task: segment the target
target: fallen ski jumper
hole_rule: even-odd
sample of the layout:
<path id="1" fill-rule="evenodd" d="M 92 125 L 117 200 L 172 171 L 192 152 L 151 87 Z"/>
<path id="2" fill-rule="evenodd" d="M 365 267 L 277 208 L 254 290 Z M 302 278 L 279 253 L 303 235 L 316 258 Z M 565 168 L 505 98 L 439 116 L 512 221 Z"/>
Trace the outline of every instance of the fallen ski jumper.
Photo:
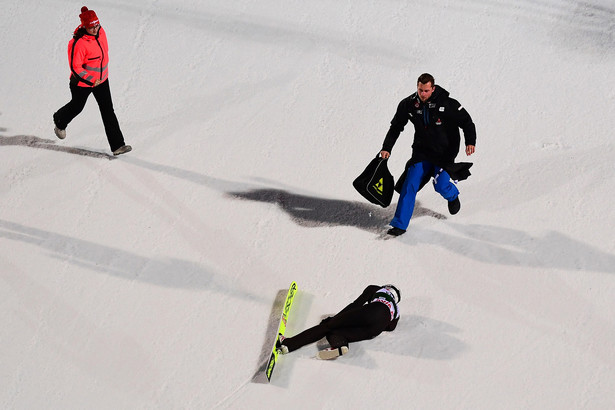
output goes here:
<path id="1" fill-rule="evenodd" d="M 325 318 L 317 325 L 304 331 L 293 337 L 279 339 L 277 345 L 279 353 L 286 354 L 326 337 L 331 347 L 318 353 L 318 357 L 322 359 L 331 359 L 347 353 L 349 343 L 371 339 L 377 336 L 384 331 L 393 331 L 396 327 L 400 316 L 398 305 L 401 298 L 400 291 L 393 285 L 371 285 L 366 287 L 362 294 L 354 301 L 334 316 Z"/>

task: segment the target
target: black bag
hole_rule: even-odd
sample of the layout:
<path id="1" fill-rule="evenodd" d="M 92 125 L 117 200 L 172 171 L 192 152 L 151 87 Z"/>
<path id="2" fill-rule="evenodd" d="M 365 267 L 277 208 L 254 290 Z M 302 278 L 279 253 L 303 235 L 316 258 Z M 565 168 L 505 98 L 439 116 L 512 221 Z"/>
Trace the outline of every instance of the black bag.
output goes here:
<path id="1" fill-rule="evenodd" d="M 368 165 L 364 171 L 354 180 L 353 185 L 358 192 L 370 202 L 381 206 L 385 208 L 390 205 L 393 196 L 394 188 L 394 179 L 387 166 L 387 160 L 382 158 L 378 154 Z"/>

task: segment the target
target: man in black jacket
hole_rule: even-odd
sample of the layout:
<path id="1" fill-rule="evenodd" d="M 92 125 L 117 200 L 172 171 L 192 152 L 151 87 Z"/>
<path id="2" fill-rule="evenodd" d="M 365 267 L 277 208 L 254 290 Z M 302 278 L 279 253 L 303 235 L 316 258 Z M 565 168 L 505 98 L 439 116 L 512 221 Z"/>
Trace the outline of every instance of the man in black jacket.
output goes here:
<path id="1" fill-rule="evenodd" d="M 319 352 L 318 359 L 332 359 L 348 352 L 348 343 L 370 339 L 375 337 L 384 331 L 393 331 L 396 327 L 400 317 L 398 305 L 401 299 L 401 292 L 393 285 L 388 284 L 383 286 L 373 285 L 367 286 L 358 298 L 334 316 L 322 320 L 320 324 L 308 329 L 293 337 L 287 338 L 280 337 L 276 344 L 278 351 L 283 354 L 288 353 L 326 337 L 331 347 Z"/>
<path id="2" fill-rule="evenodd" d="M 464 134 L 466 155 L 471 155 L 475 152 L 476 134 L 475 126 L 469 114 L 458 101 L 449 97 L 449 92 L 436 84 L 432 75 L 424 73 L 417 80 L 417 92 L 401 101 L 384 141 L 381 153 L 382 158 L 388 158 L 397 139 L 409 121 L 414 125 L 415 130 L 412 156 L 406 165 L 405 178 L 401 186 L 400 196 L 395 215 L 390 224 L 392 228 L 386 233 L 395 236 L 405 233 L 410 221 L 415 204 L 416 194 L 429 179 L 433 178 L 434 187 L 448 202 L 449 213 L 455 214 L 460 210 L 459 191 L 451 179 L 460 180 L 468 177 L 470 163 L 455 164 L 454 161 L 459 151 L 460 141 L 460 127 Z"/>

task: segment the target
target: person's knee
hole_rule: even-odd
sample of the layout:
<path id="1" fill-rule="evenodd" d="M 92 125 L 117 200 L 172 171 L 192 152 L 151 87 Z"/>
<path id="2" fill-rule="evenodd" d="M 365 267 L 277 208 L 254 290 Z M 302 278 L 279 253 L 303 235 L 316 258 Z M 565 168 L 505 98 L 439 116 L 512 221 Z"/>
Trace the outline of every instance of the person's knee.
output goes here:
<path id="1" fill-rule="evenodd" d="M 455 199 L 459 194 L 457 187 L 449 180 L 445 182 L 440 180 L 438 184 L 434 183 L 434 188 L 441 196 L 450 201 Z"/>
<path id="2" fill-rule="evenodd" d="M 326 338 L 329 344 L 332 348 L 337 348 L 348 345 L 348 340 L 345 336 L 338 334 L 327 334 Z"/>
<path id="3" fill-rule="evenodd" d="M 420 184 L 420 181 L 417 182 L 416 180 L 412 179 L 413 180 L 408 179 L 406 182 L 405 191 L 406 193 L 410 193 L 414 195 L 416 195 L 418 192 Z"/>
<path id="4" fill-rule="evenodd" d="M 80 114 L 84 109 L 85 105 L 80 105 L 78 104 L 74 106 L 73 110 L 73 114 L 76 116 Z"/>
<path id="5" fill-rule="evenodd" d="M 451 190 L 451 186 L 452 184 L 448 181 L 446 181 L 446 183 L 443 181 L 441 175 L 438 180 L 433 180 L 433 184 L 435 191 L 441 194 L 445 194 Z"/>
<path id="6" fill-rule="evenodd" d="M 330 317 L 327 317 L 322 320 L 321 321 L 319 325 L 324 327 L 325 329 L 329 329 L 329 324 L 333 318 L 334 317 L 328 316 Z"/>
<path id="7" fill-rule="evenodd" d="M 418 192 L 421 182 L 423 178 L 423 169 L 420 164 L 415 164 L 409 168 L 403 188 L 405 192 L 410 192 L 415 194 Z"/>

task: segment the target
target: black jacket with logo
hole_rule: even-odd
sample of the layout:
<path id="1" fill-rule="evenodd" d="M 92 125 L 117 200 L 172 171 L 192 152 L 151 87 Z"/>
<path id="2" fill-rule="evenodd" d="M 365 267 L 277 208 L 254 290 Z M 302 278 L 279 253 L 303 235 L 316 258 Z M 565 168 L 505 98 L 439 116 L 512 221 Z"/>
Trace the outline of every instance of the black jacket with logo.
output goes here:
<path id="1" fill-rule="evenodd" d="M 432 97 L 424 103 L 420 101 L 417 92 L 401 101 L 391 122 L 391 126 L 385 138 L 382 150 L 390 152 L 399 136 L 409 121 L 414 125 L 415 130 L 412 155 L 409 164 L 426 161 L 446 169 L 452 165 L 459 151 L 460 143 L 460 135 L 459 128 L 463 129 L 465 145 L 476 145 L 476 131 L 475 126 L 468 112 L 454 99 L 449 97 L 449 92 L 436 84 Z"/>

